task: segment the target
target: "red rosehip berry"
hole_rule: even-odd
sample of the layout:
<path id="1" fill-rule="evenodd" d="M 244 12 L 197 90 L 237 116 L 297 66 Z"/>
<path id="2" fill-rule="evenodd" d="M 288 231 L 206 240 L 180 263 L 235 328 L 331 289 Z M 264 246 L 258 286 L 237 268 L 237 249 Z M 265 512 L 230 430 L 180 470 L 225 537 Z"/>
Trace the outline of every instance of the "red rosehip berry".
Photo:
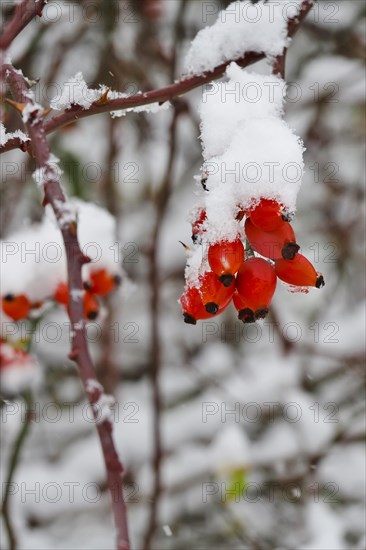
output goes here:
<path id="1" fill-rule="evenodd" d="M 88 289 L 93 293 L 101 296 L 105 296 L 112 292 L 121 282 L 121 278 L 117 275 L 113 275 L 109 273 L 106 269 L 101 269 L 96 271 L 92 271 L 90 275 L 90 284 Z"/>
<path id="2" fill-rule="evenodd" d="M 276 230 L 269 232 L 261 230 L 253 224 L 250 218 L 247 218 L 245 222 L 245 232 L 248 240 L 252 248 L 257 252 L 263 256 L 272 259 L 277 259 L 281 258 L 288 259 L 293 259 L 300 247 L 296 242 L 296 238 L 293 230 L 289 222 L 281 221 L 281 223 Z"/>
<path id="3" fill-rule="evenodd" d="M 274 231 L 280 226 L 283 221 L 281 211 L 281 205 L 277 202 L 273 200 L 267 199 L 261 199 L 259 203 L 251 209 L 250 209 L 248 213 L 250 217 L 251 221 L 256 227 L 261 229 L 265 231 Z"/>
<path id="4" fill-rule="evenodd" d="M 227 307 L 231 300 L 235 289 L 235 281 L 233 278 L 232 284 L 228 287 L 224 286 L 219 280 L 216 274 L 212 272 L 206 272 L 203 276 L 199 277 L 200 285 L 199 290 L 202 300 L 202 302 L 207 312 L 211 314 L 215 314 L 222 311 Z"/>
<path id="5" fill-rule="evenodd" d="M 237 292 L 247 307 L 253 311 L 255 320 L 266 316 L 274 293 L 276 288 L 277 279 L 274 269 L 270 263 L 261 258 L 250 258 L 243 263 L 238 273 L 236 281 L 236 288 Z"/>
<path id="6" fill-rule="evenodd" d="M 225 286 L 229 288 L 232 283 L 235 275 L 238 271 L 244 260 L 244 248 L 241 239 L 237 239 L 231 242 L 227 241 L 221 241 L 210 246 L 208 250 L 208 261 L 212 271 L 219 277 L 219 281 Z"/>
<path id="7" fill-rule="evenodd" d="M 195 325 L 198 320 L 208 319 L 213 315 L 207 312 L 204 305 L 200 294 L 198 288 L 192 287 L 185 290 L 180 299 L 180 302 L 182 306 L 184 322 L 186 323 Z"/>
<path id="8" fill-rule="evenodd" d="M 325 285 L 323 275 L 317 272 L 309 260 L 303 255 L 298 253 L 293 260 L 279 259 L 275 261 L 275 270 L 276 274 L 282 281 L 295 286 L 313 286 L 317 288 L 320 288 Z"/>
<path id="9" fill-rule="evenodd" d="M 83 297 L 84 309 L 84 316 L 89 320 L 94 320 L 98 317 L 100 306 L 97 298 L 92 292 L 88 291 L 84 291 Z"/>
<path id="10" fill-rule="evenodd" d="M 250 323 L 255 322 L 254 312 L 248 305 L 241 297 L 235 289 L 233 296 L 233 301 L 234 305 L 238 312 L 238 318 L 245 323 Z"/>
<path id="11" fill-rule="evenodd" d="M 62 282 L 60 283 L 59 283 L 53 296 L 54 300 L 60 304 L 67 306 L 68 304 L 69 299 L 68 288 L 67 284 L 63 282 Z"/>
<path id="12" fill-rule="evenodd" d="M 2 299 L 2 308 L 5 314 L 9 317 L 16 321 L 23 319 L 27 317 L 31 308 L 31 304 L 26 295 L 20 295 L 6 294 Z"/>

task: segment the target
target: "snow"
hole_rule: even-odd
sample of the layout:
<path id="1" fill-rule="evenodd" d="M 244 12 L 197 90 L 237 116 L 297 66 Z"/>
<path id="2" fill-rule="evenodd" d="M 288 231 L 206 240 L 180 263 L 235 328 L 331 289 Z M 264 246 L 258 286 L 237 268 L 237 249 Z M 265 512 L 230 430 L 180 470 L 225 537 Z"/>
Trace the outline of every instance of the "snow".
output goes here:
<path id="1" fill-rule="evenodd" d="M 223 82 L 211 82 L 209 87 L 203 90 L 202 100 L 199 110 L 201 118 L 201 138 L 203 145 L 203 155 L 206 160 L 223 154 L 227 151 L 233 136 L 243 123 L 255 119 L 265 119 L 269 117 L 282 117 L 286 90 L 286 84 L 281 78 L 276 76 L 255 74 L 241 69 L 234 61 L 226 70 L 227 81 Z"/>
<path id="2" fill-rule="evenodd" d="M 244 468 L 249 464 L 251 460 L 250 443 L 244 430 L 237 424 L 223 427 L 219 432 L 217 436 L 212 443 L 211 448 L 211 467 L 218 473 L 226 473 L 238 468 Z"/>
<path id="3" fill-rule="evenodd" d="M 86 391 L 89 393 L 99 392 L 102 393 L 103 391 L 103 386 L 95 379 L 88 379 L 86 383 Z"/>
<path id="4" fill-rule="evenodd" d="M 26 294 L 31 301 L 40 301 L 53 294 L 59 282 L 66 280 L 66 266 L 64 260 L 64 250 L 60 233 L 56 226 L 45 217 L 42 223 L 23 228 L 5 238 L 0 242 L 2 254 L 1 278 L 2 282 L 1 289 L 2 295 L 9 293 L 14 295 Z"/>
<path id="5" fill-rule="evenodd" d="M 331 483 L 335 489 L 335 493 L 333 499 L 345 498 L 362 500 L 364 498 L 366 482 L 366 460 L 363 442 L 349 445 L 343 447 L 338 445 L 333 448 L 324 459 L 320 465 L 318 472 L 318 476 L 321 484 Z M 356 478 L 354 472 L 358 473 Z"/>
<path id="6" fill-rule="evenodd" d="M 0 146 L 4 146 L 10 140 L 15 138 L 20 139 L 23 143 L 29 141 L 29 137 L 22 132 L 21 130 L 17 130 L 13 132 L 7 132 L 6 128 L 5 127 L 1 122 L 0 125 Z"/>
<path id="7" fill-rule="evenodd" d="M 90 109 L 91 105 L 101 99 L 111 100 L 130 97 L 128 94 L 111 90 L 104 85 L 100 85 L 99 89 L 92 89 L 88 87 L 81 72 L 77 72 L 75 76 L 70 78 L 67 82 L 64 82 L 62 91 L 50 101 L 50 107 L 55 110 L 65 110 L 69 109 L 74 105 L 78 105 L 86 109 Z M 161 106 L 158 102 L 146 105 L 111 111 L 111 115 L 113 118 L 125 116 L 129 112 L 137 112 L 156 113 L 167 109 L 171 106 L 169 102 L 164 102 Z"/>
<path id="8" fill-rule="evenodd" d="M 233 2 L 224 10 L 219 13 L 217 20 L 212 26 L 202 29 L 193 40 L 185 61 L 186 70 L 188 75 L 198 75 L 212 70 L 217 66 L 229 60 L 235 60 L 241 57 L 247 52 L 262 52 L 270 56 L 276 56 L 282 53 L 283 49 L 288 46 L 289 42 L 287 35 L 287 25 L 288 19 L 295 17 L 299 12 L 301 0 L 281 0 L 281 2 L 270 0 L 266 3 L 260 2 L 254 5 L 249 0 Z"/>
<path id="9" fill-rule="evenodd" d="M 61 232 L 58 227 L 51 207 L 48 205 L 42 222 L 25 227 L 8 236 L 0 242 L 0 247 L 3 260 L 1 268 L 1 294 L 26 294 L 30 300 L 36 302 L 52 297 L 59 283 L 67 281 L 66 258 Z M 107 211 L 92 203 L 86 203 L 78 199 L 73 199 L 67 204 L 61 203 L 60 207 L 65 209 L 64 215 L 61 219 L 61 225 L 78 219 L 78 237 L 82 251 L 91 258 L 92 262 L 83 266 L 83 278 L 87 280 L 91 270 L 106 268 L 114 274 L 121 273 L 121 254 L 116 254 L 115 237 L 116 229 L 115 220 Z"/>
<path id="10" fill-rule="evenodd" d="M 17 395 L 26 389 L 32 387 L 34 387 L 39 380 L 39 376 L 37 374 L 37 366 L 34 358 L 30 355 L 14 348 L 9 344 L 1 342 L 0 345 L 1 363 L 0 374 L 0 380 L 1 390 L 3 394 L 12 396 Z"/>
<path id="11" fill-rule="evenodd" d="M 32 175 L 34 180 L 39 187 L 43 187 L 47 182 L 54 180 L 59 181 L 60 177 L 63 173 L 59 166 L 60 161 L 55 155 L 51 153 L 47 161 L 44 166 L 37 168 Z"/>
<path id="12" fill-rule="evenodd" d="M 50 101 L 50 107 L 55 110 L 62 110 L 71 108 L 72 105 L 77 105 L 81 106 L 85 109 L 89 109 L 93 102 L 97 101 L 102 96 L 106 89 L 94 90 L 96 89 L 89 89 L 81 72 L 77 72 L 75 76 L 70 78 L 67 82 L 64 83 L 62 92 Z"/>
<path id="13" fill-rule="evenodd" d="M 69 201 L 65 202 L 55 199 L 55 205 L 59 213 L 58 224 L 61 229 L 68 226 L 71 223 L 76 222 L 76 212 L 75 208 Z"/>
<path id="14" fill-rule="evenodd" d="M 116 402 L 113 396 L 104 394 L 106 393 L 101 393 L 101 394 L 97 401 L 93 405 L 93 409 L 95 413 L 96 417 L 96 423 L 101 424 L 107 420 L 112 422 L 113 418 L 113 412 L 112 408 Z"/>
<path id="15" fill-rule="evenodd" d="M 153 103 L 145 105 L 128 108 L 114 111 L 111 111 L 111 117 L 115 118 L 123 116 L 130 112 L 140 113 L 143 112 L 151 114 L 159 113 L 162 111 L 168 110 L 172 104 L 168 101 L 163 102 L 162 104 L 158 103 Z"/>
<path id="16" fill-rule="evenodd" d="M 301 545 L 297 550 L 317 550 L 321 549 L 344 550 L 346 548 L 342 539 L 343 523 L 339 515 L 323 502 L 313 502 L 309 501 L 305 510 L 305 515 L 311 534 L 311 540 Z"/>

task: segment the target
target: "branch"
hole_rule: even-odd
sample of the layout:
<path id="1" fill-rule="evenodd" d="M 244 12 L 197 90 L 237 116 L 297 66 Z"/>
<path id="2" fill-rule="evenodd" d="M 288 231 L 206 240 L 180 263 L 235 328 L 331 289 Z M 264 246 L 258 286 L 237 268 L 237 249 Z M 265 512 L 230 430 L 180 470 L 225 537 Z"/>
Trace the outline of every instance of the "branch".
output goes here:
<path id="1" fill-rule="evenodd" d="M 5 494 L 3 500 L 2 509 L 1 509 L 9 541 L 9 550 L 15 550 L 17 547 L 16 530 L 12 523 L 9 512 L 9 499 L 11 494 L 10 491 L 13 481 L 15 472 L 19 463 L 20 454 L 24 443 L 27 437 L 31 425 L 32 415 L 31 411 L 33 401 L 31 389 L 27 389 L 22 395 L 25 407 L 25 416 L 24 421 L 21 422 L 21 426 L 15 440 L 9 460 L 7 475 L 5 483 Z"/>
<path id="2" fill-rule="evenodd" d="M 117 532 L 117 538 L 118 550 L 129 550 L 129 545 L 126 509 L 123 494 L 122 474 L 123 470 L 114 446 L 111 421 L 107 419 L 98 421 L 99 406 L 98 401 L 103 398 L 103 389 L 97 380 L 95 373 L 95 369 L 90 356 L 87 343 L 82 294 L 83 289 L 81 272 L 83 264 L 89 261 L 82 253 L 77 238 L 77 223 L 70 206 L 65 198 L 47 141 L 42 115 L 42 108 L 34 101 L 33 94 L 29 91 L 27 83 L 21 72 L 14 69 L 13 65 L 7 64 L 2 67 L 3 76 L 8 83 L 15 101 L 26 105 L 23 111 L 23 118 L 32 146 L 38 168 L 43 171 L 44 205 L 50 204 L 54 212 L 61 231 L 66 252 L 69 290 L 70 299 L 69 306 L 69 315 L 73 330 L 72 347 L 69 357 L 77 363 L 86 395 L 92 407 L 102 448 L 107 473 L 108 485 L 111 493 L 113 510 Z"/>
<path id="3" fill-rule="evenodd" d="M 47 0 L 24 0 L 16 6 L 15 12 L 13 17 L 9 23 L 5 28 L 0 38 L 0 50 L 4 50 L 8 48 L 17 35 L 24 29 L 33 18 L 38 15 L 40 18 L 44 6 L 47 2 Z"/>
<path id="4" fill-rule="evenodd" d="M 252 52 L 248 52 L 239 58 L 228 61 L 220 65 L 211 71 L 203 74 L 184 78 L 177 82 L 166 87 L 143 93 L 139 93 L 126 98 L 119 98 L 111 100 L 103 104 L 92 104 L 89 109 L 85 109 L 81 106 L 76 105 L 59 115 L 55 116 L 45 123 L 44 128 L 46 133 L 50 133 L 76 120 L 102 113 L 132 108 L 158 102 L 162 104 L 203 85 L 204 84 L 221 78 L 224 74 L 228 65 L 234 61 L 243 68 L 251 65 L 265 58 L 265 53 Z M 316 0 L 304 0 L 298 16 L 288 22 L 288 36 L 293 37 L 301 25 L 301 23 L 308 13 Z M 0 147 L 0 153 L 19 147 L 21 143 L 19 139 L 15 138 L 9 140 L 4 146 Z"/>

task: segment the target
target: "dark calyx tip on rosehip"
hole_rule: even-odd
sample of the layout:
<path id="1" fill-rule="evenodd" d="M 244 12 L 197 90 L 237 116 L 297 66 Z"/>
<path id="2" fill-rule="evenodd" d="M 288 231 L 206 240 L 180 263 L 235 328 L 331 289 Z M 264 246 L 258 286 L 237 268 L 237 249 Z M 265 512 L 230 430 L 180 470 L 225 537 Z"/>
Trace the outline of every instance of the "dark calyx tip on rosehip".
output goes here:
<path id="1" fill-rule="evenodd" d="M 234 279 L 234 276 L 230 274 L 224 274 L 219 277 L 219 281 L 226 287 L 230 287 Z"/>
<path id="2" fill-rule="evenodd" d="M 94 310 L 91 311 L 87 313 L 87 318 L 90 320 L 95 320 L 98 316 L 98 311 Z"/>
<path id="3" fill-rule="evenodd" d="M 281 214 L 281 217 L 284 222 L 290 222 L 293 220 L 294 216 L 294 212 L 287 210 L 283 210 Z"/>
<path id="4" fill-rule="evenodd" d="M 120 286 L 122 282 L 122 277 L 119 275 L 114 275 L 113 279 L 116 286 Z"/>
<path id="5" fill-rule="evenodd" d="M 316 284 L 316 288 L 321 288 L 325 286 L 325 283 L 323 275 L 319 275 L 317 278 Z"/>
<path id="6" fill-rule="evenodd" d="M 90 291 L 91 290 L 91 286 L 89 282 L 84 281 L 83 283 L 83 287 L 86 291 Z"/>
<path id="7" fill-rule="evenodd" d="M 216 303 L 212 302 L 210 302 L 205 305 L 205 307 L 206 311 L 211 314 L 215 314 L 218 312 L 219 308 L 219 307 Z"/>
<path id="8" fill-rule="evenodd" d="M 6 294 L 4 297 L 4 300 L 6 301 L 10 301 L 9 302 L 14 300 L 15 296 L 13 294 L 9 293 L 10 294 Z"/>
<path id="9" fill-rule="evenodd" d="M 246 308 L 239 311 L 238 316 L 239 320 L 240 320 L 244 323 L 254 323 L 255 321 L 254 313 L 250 308 Z"/>
<path id="10" fill-rule="evenodd" d="M 255 320 L 263 319 L 267 316 L 269 311 L 268 308 L 264 307 L 261 308 L 255 311 L 254 316 Z"/>
<path id="11" fill-rule="evenodd" d="M 188 324 L 196 325 L 197 323 L 196 319 L 195 319 L 189 314 L 185 312 L 184 311 L 183 316 L 184 322 Z"/>
<path id="12" fill-rule="evenodd" d="M 297 243 L 293 242 L 289 242 L 282 248 L 281 253 L 283 258 L 287 260 L 293 260 L 296 255 L 300 248 L 300 247 Z"/>

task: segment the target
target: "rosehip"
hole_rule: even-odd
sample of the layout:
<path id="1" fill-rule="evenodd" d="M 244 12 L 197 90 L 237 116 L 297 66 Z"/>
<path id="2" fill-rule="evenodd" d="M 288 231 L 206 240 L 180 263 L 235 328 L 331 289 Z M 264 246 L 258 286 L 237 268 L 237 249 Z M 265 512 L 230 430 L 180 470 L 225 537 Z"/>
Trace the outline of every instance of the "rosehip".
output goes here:
<path id="1" fill-rule="evenodd" d="M 296 254 L 295 258 L 291 260 L 280 259 L 275 261 L 275 271 L 277 276 L 283 281 L 289 284 L 297 286 L 313 286 L 320 289 L 325 284 L 323 276 L 317 272 L 309 260 L 304 256 L 300 254 Z"/>
<path id="2" fill-rule="evenodd" d="M 219 280 L 216 274 L 212 272 L 206 272 L 203 276 L 199 277 L 200 285 L 199 290 L 202 300 L 203 305 L 208 313 L 214 314 L 225 309 L 230 302 L 232 298 L 235 287 L 235 283 L 234 279 L 229 287 L 224 286 Z"/>
<path id="3" fill-rule="evenodd" d="M 101 269 L 96 271 L 92 271 L 90 275 L 90 286 L 89 290 L 97 295 L 104 296 L 108 294 L 114 290 L 121 282 L 121 278 L 117 275 L 113 275 L 109 273 L 106 269 Z"/>
<path id="4" fill-rule="evenodd" d="M 90 320 L 94 320 L 98 317 L 100 306 L 97 298 L 93 293 L 88 291 L 84 291 L 83 299 L 84 307 L 84 317 Z"/>
<path id="5" fill-rule="evenodd" d="M 261 229 L 265 231 L 273 231 L 280 226 L 282 221 L 281 208 L 280 204 L 273 200 L 265 199 L 261 199 L 259 203 L 251 209 L 249 210 L 249 214 L 251 221 L 256 227 Z"/>
<path id="6" fill-rule="evenodd" d="M 245 323 L 250 323 L 255 322 L 254 311 L 250 308 L 249 308 L 247 303 L 243 300 L 236 290 L 235 291 L 233 295 L 233 301 L 234 305 L 238 312 L 238 318 Z"/>
<path id="7" fill-rule="evenodd" d="M 182 305 L 184 322 L 186 323 L 195 325 L 198 320 L 209 319 L 212 315 L 206 311 L 205 307 L 203 304 L 201 296 L 197 288 L 191 287 L 186 290 L 182 295 L 180 299 L 181 305 Z"/>
<path id="8" fill-rule="evenodd" d="M 192 240 L 194 243 L 197 242 L 199 235 L 203 232 L 202 227 L 203 222 L 207 219 L 206 212 L 204 209 L 201 209 L 198 216 L 192 225 Z"/>
<path id="9" fill-rule="evenodd" d="M 31 306 L 30 302 L 25 294 L 20 295 L 6 294 L 2 299 L 2 308 L 5 314 L 7 315 L 15 321 L 26 318 L 28 316 Z"/>
<path id="10" fill-rule="evenodd" d="M 250 258 L 244 262 L 238 273 L 236 283 L 236 288 L 239 295 L 245 304 L 246 308 L 250 308 L 254 313 L 255 320 L 266 316 L 275 290 L 277 281 L 274 269 L 270 263 L 261 258 Z"/>
<path id="11" fill-rule="evenodd" d="M 68 287 L 66 283 L 62 282 L 57 286 L 57 287 L 53 297 L 55 301 L 66 306 L 68 305 L 68 299 L 69 301 L 68 292 Z"/>
<path id="12" fill-rule="evenodd" d="M 244 261 L 244 248 L 240 239 L 236 239 L 234 242 L 222 241 L 211 245 L 208 250 L 208 261 L 212 271 L 219 277 L 219 281 L 225 286 L 229 288 L 232 283 L 235 275 Z"/>
<path id="13" fill-rule="evenodd" d="M 247 218 L 245 222 L 245 232 L 248 240 L 252 248 L 261 255 L 271 259 L 277 259 L 281 258 L 290 259 L 294 258 L 300 247 L 296 242 L 296 238 L 293 230 L 289 222 L 282 221 L 278 228 L 275 231 L 267 232 L 260 229 L 253 224 L 250 218 Z"/>

